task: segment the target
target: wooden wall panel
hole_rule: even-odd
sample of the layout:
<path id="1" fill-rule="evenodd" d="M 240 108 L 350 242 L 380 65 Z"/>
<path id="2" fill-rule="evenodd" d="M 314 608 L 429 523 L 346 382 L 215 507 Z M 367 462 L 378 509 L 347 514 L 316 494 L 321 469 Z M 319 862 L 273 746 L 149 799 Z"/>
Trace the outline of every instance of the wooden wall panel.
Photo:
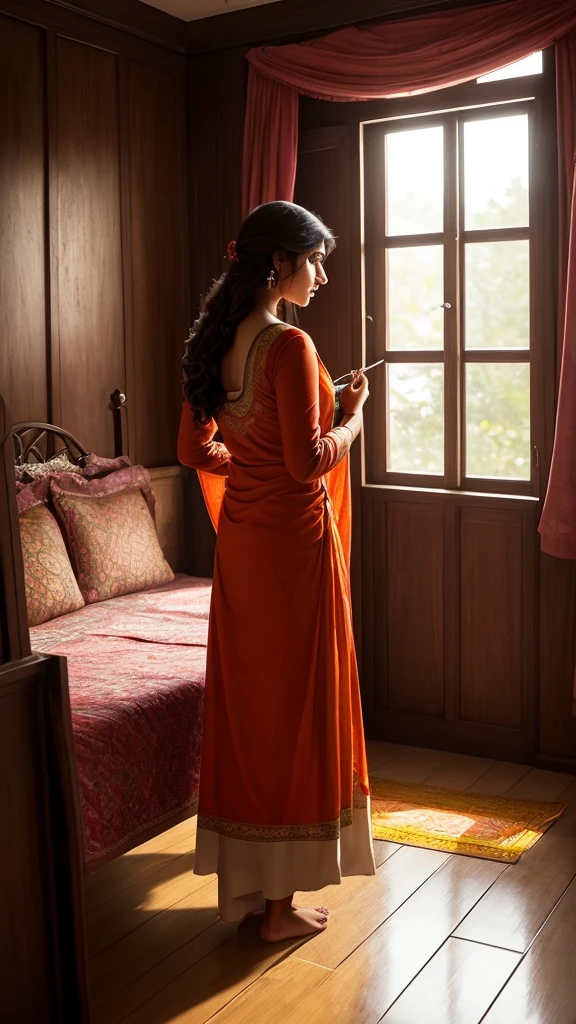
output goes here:
<path id="1" fill-rule="evenodd" d="M 128 397 L 130 451 L 134 458 L 151 467 L 176 462 L 176 442 L 181 400 L 181 361 L 188 322 L 185 242 L 187 222 L 187 206 L 184 191 L 183 155 L 185 126 L 182 111 L 179 77 L 139 63 L 130 62 L 128 66 L 128 120 L 131 304 L 131 337 L 128 351 L 130 387 Z"/>
<path id="2" fill-rule="evenodd" d="M 534 507 L 525 499 L 430 490 L 366 486 L 362 487 L 362 559 L 363 691 L 366 731 L 370 738 L 437 748 L 488 757 L 533 762 L 535 756 L 536 664 L 534 581 L 536 555 Z"/>
<path id="3" fill-rule="evenodd" d="M 299 313 L 300 324 L 312 337 L 323 361 L 334 378 L 346 373 L 353 366 L 352 345 L 351 244 L 348 207 L 350 200 L 349 175 L 349 138 L 347 125 L 300 132 L 297 178 L 294 201 L 318 214 L 338 237 L 338 245 L 327 261 L 326 270 L 329 280 L 328 286 L 321 289 L 310 305 Z"/>
<path id="4" fill-rule="evenodd" d="M 0 390 L 6 401 L 10 421 L 46 418 L 49 408 L 46 368 L 47 350 L 46 329 L 45 246 L 45 172 L 44 35 L 42 30 L 0 15 Z"/>
<path id="5" fill-rule="evenodd" d="M 183 564 L 184 552 L 187 537 L 184 530 L 184 516 L 182 466 L 176 465 L 151 469 L 150 474 L 152 491 L 155 501 L 155 520 L 158 539 L 165 558 L 174 572 L 185 571 Z"/>
<path id="6" fill-rule="evenodd" d="M 227 265 L 225 258 L 227 242 L 237 237 L 242 218 L 241 199 L 244 112 L 247 75 L 247 64 L 244 50 L 197 58 L 188 62 L 188 160 L 191 171 L 189 179 L 191 243 L 190 263 L 191 279 L 191 316 L 194 320 L 199 312 L 200 299 L 215 278 L 219 277 Z"/>
<path id="7" fill-rule="evenodd" d="M 389 502 L 387 516 L 387 575 L 376 584 L 387 588 L 388 675 L 388 708 L 436 716 L 442 715 L 444 708 L 444 650 L 443 509 L 441 505 Z"/>
<path id="8" fill-rule="evenodd" d="M 214 279 L 218 278 L 226 267 L 225 255 L 227 243 L 236 238 L 241 222 L 241 187 L 243 132 L 247 68 L 244 50 L 232 50 L 188 61 L 188 147 L 190 214 L 190 323 L 197 318 L 202 297 Z M 185 521 L 187 525 L 186 562 L 187 571 L 203 577 L 212 577 L 215 546 L 215 533 L 208 517 L 195 471 L 187 470 L 183 473 L 185 501 Z"/>
<path id="9" fill-rule="evenodd" d="M 517 727 L 521 726 L 522 692 L 522 523 L 521 513 L 481 509 L 462 509 L 460 515 L 460 581 L 461 599 L 460 718 L 479 723 Z"/>
<path id="10" fill-rule="evenodd" d="M 66 39 L 58 38 L 56 52 L 57 111 L 56 116 L 57 201 L 56 222 L 52 225 L 56 240 L 54 275 L 58 300 L 57 318 L 54 318 L 58 336 L 54 349 L 55 370 L 53 377 L 58 397 L 55 407 L 55 419 L 80 438 L 86 447 L 108 457 L 114 454 L 112 415 L 108 411 L 110 393 L 117 387 L 125 391 L 123 290 L 121 236 L 118 86 L 118 56 Z"/>
<path id="11" fill-rule="evenodd" d="M 109 394 L 119 386 L 128 394 L 131 457 L 152 464 L 174 463 L 179 406 L 180 361 L 188 322 L 188 229 L 186 183 L 185 57 L 67 11 L 51 20 L 52 5 L 34 0 L 15 11 L 8 0 L 0 0 L 0 10 L 8 9 L 15 18 L 0 17 L 0 387 L 7 400 L 9 421 L 52 419 L 77 434 L 86 446 L 108 456 L 114 448 Z M 20 14 L 47 26 L 46 31 L 17 20 Z"/>
<path id="12" fill-rule="evenodd" d="M 576 659 L 576 562 L 540 555 L 540 638 L 539 749 L 541 753 L 556 757 L 569 756 L 576 765 L 576 717 L 572 713 Z"/>

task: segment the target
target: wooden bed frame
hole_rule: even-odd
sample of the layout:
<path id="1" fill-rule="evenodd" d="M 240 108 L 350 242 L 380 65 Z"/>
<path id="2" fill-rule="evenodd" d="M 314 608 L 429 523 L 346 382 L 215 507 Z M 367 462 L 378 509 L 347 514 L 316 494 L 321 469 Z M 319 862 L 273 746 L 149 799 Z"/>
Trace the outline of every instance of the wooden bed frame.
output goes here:
<path id="1" fill-rule="evenodd" d="M 4 836 L 0 848 L 0 866 L 6 909 L 0 922 L 0 955 L 3 965 L 2 1001 L 6 1020 L 34 1020 L 36 1024 L 89 1024 L 88 966 L 85 924 L 81 819 L 73 751 L 66 660 L 60 657 L 32 654 L 28 630 L 23 565 L 19 534 L 14 468 L 14 439 L 6 428 L 5 404 L 0 396 L 0 750 L 3 756 L 4 784 L 0 789 L 0 819 Z M 18 920 L 18 944 L 14 942 L 12 920 Z"/>
<path id="2" fill-rule="evenodd" d="M 14 463 L 49 461 L 55 455 L 65 452 L 73 463 L 83 466 L 88 453 L 79 440 L 63 428 L 39 421 L 20 422 L 7 429 L 4 401 L 0 395 L 0 710 L 0 749 L 5 754 L 5 777 L 11 784 L 0 788 L 0 815 L 4 836 L 0 849 L 0 871 L 8 896 L 8 912 L 0 926 L 0 952 L 7 979 L 1 989 L 7 1020 L 34 1020 L 35 1024 L 89 1024 L 88 966 L 85 926 L 83 837 L 73 744 L 66 658 L 32 653 L 27 618 L 24 577 L 16 501 Z M 184 512 L 182 471 L 180 465 L 149 469 L 156 506 L 156 524 L 161 548 L 174 571 L 184 571 Z M 110 396 L 114 419 L 115 456 L 123 453 L 122 413 L 127 398 L 118 390 Z M 15 950 L 10 919 L 18 919 L 24 949 Z"/>
<path id="3" fill-rule="evenodd" d="M 175 573 L 185 571 L 183 476 L 181 465 L 148 468 L 156 506 L 156 527 L 160 545 L 166 559 Z M 15 424 L 10 429 L 14 445 L 14 455 L 17 466 L 26 463 L 32 455 L 35 461 L 44 462 L 59 454 L 66 453 L 71 462 L 83 467 L 89 453 L 77 438 L 63 428 L 43 422 L 30 421 Z M 126 408 L 126 396 L 118 389 L 110 395 L 114 424 L 114 452 L 115 458 L 123 454 L 122 410 Z"/>

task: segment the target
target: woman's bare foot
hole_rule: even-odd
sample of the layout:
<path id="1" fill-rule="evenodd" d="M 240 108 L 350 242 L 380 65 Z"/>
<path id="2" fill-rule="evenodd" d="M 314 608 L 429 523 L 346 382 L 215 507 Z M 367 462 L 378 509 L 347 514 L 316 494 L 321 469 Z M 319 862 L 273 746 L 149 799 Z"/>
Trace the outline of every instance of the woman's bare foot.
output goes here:
<path id="1" fill-rule="evenodd" d="M 328 909 L 324 907 L 316 907 L 314 909 L 323 915 L 329 918 L 329 913 L 330 913 Z M 310 908 L 302 908 L 295 904 L 292 904 L 292 909 L 312 909 Z"/>
<path id="2" fill-rule="evenodd" d="M 325 930 L 328 919 L 328 911 L 324 908 L 300 907 L 292 904 L 292 896 L 279 900 L 268 900 L 260 933 L 262 939 L 269 942 L 275 942 L 288 939 L 312 935 Z"/>

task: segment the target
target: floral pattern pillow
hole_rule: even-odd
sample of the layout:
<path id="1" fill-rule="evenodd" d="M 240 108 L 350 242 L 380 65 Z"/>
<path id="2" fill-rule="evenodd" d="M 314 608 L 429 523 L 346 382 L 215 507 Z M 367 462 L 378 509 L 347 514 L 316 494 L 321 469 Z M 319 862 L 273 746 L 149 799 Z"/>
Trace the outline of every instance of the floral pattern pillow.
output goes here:
<path id="1" fill-rule="evenodd" d="M 51 488 L 53 502 L 65 530 L 80 589 L 86 603 L 93 603 L 170 582 L 175 578 L 161 551 L 150 509 L 139 486 L 107 493 L 65 491 L 53 481 Z"/>
<path id="2" fill-rule="evenodd" d="M 99 456 L 94 453 L 90 453 L 86 459 L 82 471 L 83 476 L 89 478 L 102 477 L 119 470 L 130 467 L 130 460 L 128 456 L 123 455 L 112 459 Z"/>
<path id="3" fill-rule="evenodd" d="M 100 477 L 86 479 L 85 476 L 61 473 L 49 478 L 49 486 L 52 499 L 65 492 L 97 496 L 138 488 L 140 489 L 146 501 L 153 519 L 155 514 L 155 502 L 151 487 L 150 474 L 141 464 L 118 469 Z M 39 495 L 41 490 L 37 487 L 35 492 Z"/>
<path id="4" fill-rule="evenodd" d="M 19 524 L 24 567 L 27 609 L 29 626 L 35 626 L 84 606 L 84 600 L 78 586 L 57 521 L 44 505 L 38 505 L 19 515 Z"/>
<path id="5" fill-rule="evenodd" d="M 18 482 L 25 483 L 30 483 L 39 478 L 52 473 L 64 472 L 81 473 L 82 471 L 81 467 L 71 461 L 64 452 L 50 458 L 47 462 L 25 463 L 15 466 L 15 477 Z"/>

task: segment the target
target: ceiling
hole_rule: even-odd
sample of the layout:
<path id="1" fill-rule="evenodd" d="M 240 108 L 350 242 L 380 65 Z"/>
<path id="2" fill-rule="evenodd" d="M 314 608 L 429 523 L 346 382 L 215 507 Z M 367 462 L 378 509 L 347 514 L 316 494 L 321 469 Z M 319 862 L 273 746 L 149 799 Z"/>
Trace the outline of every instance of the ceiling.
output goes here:
<path id="1" fill-rule="evenodd" d="M 228 12 L 262 5 L 268 3 L 278 2 L 278 0 L 141 0 L 149 5 L 181 19 L 187 22 Z"/>

